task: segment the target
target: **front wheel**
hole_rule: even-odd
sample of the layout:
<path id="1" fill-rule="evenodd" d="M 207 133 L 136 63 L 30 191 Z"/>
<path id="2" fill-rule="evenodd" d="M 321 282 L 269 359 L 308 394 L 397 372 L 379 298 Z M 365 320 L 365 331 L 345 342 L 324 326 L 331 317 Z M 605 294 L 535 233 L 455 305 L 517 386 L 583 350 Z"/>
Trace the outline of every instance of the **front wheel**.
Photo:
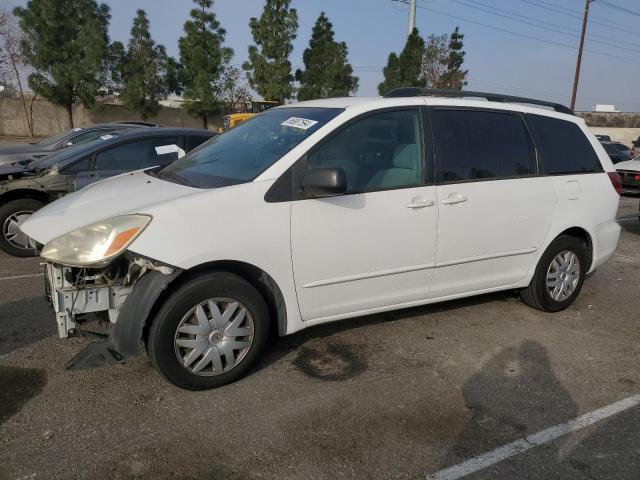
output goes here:
<path id="1" fill-rule="evenodd" d="M 543 311 L 552 312 L 563 310 L 573 303 L 581 290 L 588 267 L 586 259 L 587 255 L 585 242 L 577 238 L 563 235 L 553 241 L 542 256 L 538 264 L 534 275 L 528 287 L 522 289 L 520 293 L 523 301 L 530 306 Z"/>
<path id="2" fill-rule="evenodd" d="M 0 249 L 13 256 L 20 257 L 28 257 L 35 256 L 36 252 L 29 244 L 29 239 L 20 229 L 20 225 L 36 211 L 43 207 L 45 203 L 36 199 L 26 198 L 9 201 L 0 207 L 0 226 L 2 226 L 2 231 L 0 237 Z"/>
<path id="3" fill-rule="evenodd" d="M 193 390 L 201 390 L 213 388 L 235 381 L 243 375 L 260 354 L 266 344 L 269 328 L 269 314 L 267 306 L 257 289 L 237 275 L 226 272 L 213 272 L 201 275 L 184 284 L 173 293 L 162 306 L 152 323 L 147 340 L 147 348 L 150 360 L 165 378 L 178 387 Z"/>

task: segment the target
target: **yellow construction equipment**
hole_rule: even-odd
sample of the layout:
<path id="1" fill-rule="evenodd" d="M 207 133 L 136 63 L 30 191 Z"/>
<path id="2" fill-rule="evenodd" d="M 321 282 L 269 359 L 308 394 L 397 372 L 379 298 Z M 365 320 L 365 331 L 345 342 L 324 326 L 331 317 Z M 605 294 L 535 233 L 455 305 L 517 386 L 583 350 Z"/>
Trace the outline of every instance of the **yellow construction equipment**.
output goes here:
<path id="1" fill-rule="evenodd" d="M 226 131 L 232 128 L 262 112 L 269 109 L 280 105 L 280 102 L 274 101 L 261 100 L 259 101 L 254 101 L 246 102 L 243 109 L 244 111 L 223 116 L 223 125 L 220 132 Z"/>

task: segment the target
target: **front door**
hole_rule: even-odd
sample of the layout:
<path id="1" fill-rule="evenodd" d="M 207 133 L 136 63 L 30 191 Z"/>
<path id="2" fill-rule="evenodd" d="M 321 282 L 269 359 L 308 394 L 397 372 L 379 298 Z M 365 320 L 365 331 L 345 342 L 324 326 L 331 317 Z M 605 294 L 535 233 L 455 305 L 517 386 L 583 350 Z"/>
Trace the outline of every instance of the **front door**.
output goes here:
<path id="1" fill-rule="evenodd" d="M 340 167 L 346 172 L 347 193 L 342 196 L 302 199 L 293 202 L 291 214 L 291 237 L 293 266 L 298 299 L 303 321 L 329 319 L 375 311 L 390 306 L 422 301 L 427 298 L 435 259 L 437 212 L 435 186 L 425 186 L 423 127 L 420 108 L 378 112 L 354 121 L 307 154 L 305 170 L 321 167 Z"/>

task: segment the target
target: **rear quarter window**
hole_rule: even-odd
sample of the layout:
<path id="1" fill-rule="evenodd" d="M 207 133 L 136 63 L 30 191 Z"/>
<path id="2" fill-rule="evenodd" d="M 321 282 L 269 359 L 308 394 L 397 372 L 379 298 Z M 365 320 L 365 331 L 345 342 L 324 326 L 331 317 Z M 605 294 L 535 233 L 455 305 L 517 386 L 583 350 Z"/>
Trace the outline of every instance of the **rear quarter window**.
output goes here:
<path id="1" fill-rule="evenodd" d="M 531 128 L 540 157 L 542 173 L 556 175 L 603 172 L 603 168 L 597 155 L 588 139 L 578 125 L 572 122 L 545 116 L 529 114 L 525 117 Z"/>

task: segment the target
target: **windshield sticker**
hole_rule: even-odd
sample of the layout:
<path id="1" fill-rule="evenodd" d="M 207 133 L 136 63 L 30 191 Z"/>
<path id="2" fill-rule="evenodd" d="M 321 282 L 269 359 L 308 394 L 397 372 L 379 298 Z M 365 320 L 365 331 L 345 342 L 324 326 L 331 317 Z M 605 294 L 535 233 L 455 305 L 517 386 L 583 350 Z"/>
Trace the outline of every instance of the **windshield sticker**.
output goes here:
<path id="1" fill-rule="evenodd" d="M 318 123 L 318 121 L 302 118 L 292 117 L 280 124 L 283 126 L 291 127 L 306 130 Z"/>
<path id="2" fill-rule="evenodd" d="M 167 145 L 159 146 L 155 147 L 155 152 L 156 150 L 157 155 L 163 155 L 172 153 L 176 153 L 178 154 L 178 158 L 182 158 L 185 154 L 185 151 L 176 145 L 174 144 L 170 144 L 172 145 Z"/>
<path id="3" fill-rule="evenodd" d="M 103 140 L 108 140 L 114 138 L 113 135 L 107 134 L 100 137 Z"/>

